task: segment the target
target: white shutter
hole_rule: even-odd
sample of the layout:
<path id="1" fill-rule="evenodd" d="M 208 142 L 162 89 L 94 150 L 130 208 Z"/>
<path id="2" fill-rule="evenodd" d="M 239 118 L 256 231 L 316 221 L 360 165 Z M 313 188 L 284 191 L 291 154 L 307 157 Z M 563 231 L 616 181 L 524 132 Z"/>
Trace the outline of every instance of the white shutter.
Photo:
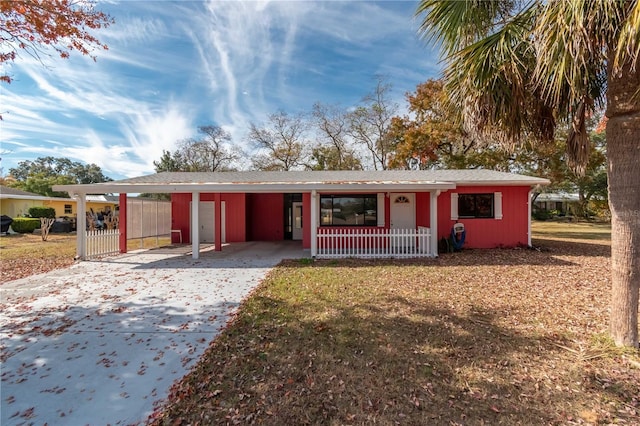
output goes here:
<path id="1" fill-rule="evenodd" d="M 458 193 L 451 193 L 451 220 L 458 220 Z"/>
<path id="2" fill-rule="evenodd" d="M 500 192 L 495 192 L 494 195 L 494 213 L 495 219 L 500 220 L 503 218 L 502 205 L 502 193 Z"/>
<path id="3" fill-rule="evenodd" d="M 383 193 L 378 193 L 377 196 L 377 226 L 380 227 L 384 227 L 385 225 L 385 194 Z"/>

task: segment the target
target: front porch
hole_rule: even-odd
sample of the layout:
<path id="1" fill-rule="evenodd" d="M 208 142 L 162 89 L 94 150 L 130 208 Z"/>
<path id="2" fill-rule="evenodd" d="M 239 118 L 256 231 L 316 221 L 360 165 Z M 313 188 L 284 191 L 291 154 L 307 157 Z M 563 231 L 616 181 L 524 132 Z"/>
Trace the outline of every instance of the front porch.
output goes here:
<path id="1" fill-rule="evenodd" d="M 431 239 L 431 229 L 424 227 L 418 227 L 418 229 L 390 229 L 382 228 L 360 229 L 328 229 L 318 228 L 317 233 L 317 258 L 404 258 L 433 257 L 437 256 L 437 252 L 432 252 Z"/>

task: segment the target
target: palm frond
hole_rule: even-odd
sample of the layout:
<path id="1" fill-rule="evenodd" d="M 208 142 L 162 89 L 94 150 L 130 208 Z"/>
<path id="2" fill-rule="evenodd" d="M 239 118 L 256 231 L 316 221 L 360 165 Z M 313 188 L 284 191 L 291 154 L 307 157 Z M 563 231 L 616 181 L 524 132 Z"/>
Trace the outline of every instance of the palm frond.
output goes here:
<path id="1" fill-rule="evenodd" d="M 551 114 L 552 110 L 546 106 L 537 104 L 531 89 L 531 72 L 535 63 L 535 51 L 531 42 L 530 31 L 537 12 L 536 8 L 530 7 L 515 16 L 491 34 L 463 49 L 451 57 L 451 64 L 445 72 L 446 87 L 451 93 L 451 99 L 465 100 L 463 107 L 467 131 L 473 133 L 474 127 L 478 132 L 478 138 L 482 133 L 494 140 L 499 139 L 505 144 L 510 145 L 517 143 L 524 129 L 530 127 L 530 123 L 540 124 L 541 132 L 547 138 L 552 137 L 555 123 Z"/>
<path id="2" fill-rule="evenodd" d="M 581 103 L 585 97 L 591 98 L 599 105 L 604 105 L 606 60 L 606 47 L 611 35 L 607 35 L 604 24 L 607 19 L 615 19 L 595 6 L 601 0 L 563 0 L 548 2 L 539 16 L 534 31 L 537 61 L 534 76 L 542 95 L 561 110 L 568 111 Z M 614 3 L 609 0 L 603 3 Z"/>
<path id="3" fill-rule="evenodd" d="M 494 25 L 510 14 L 510 10 L 514 8 L 516 2 L 511 0 L 472 0 L 462 1 L 440 0 L 421 0 L 414 15 L 423 17 L 418 33 L 421 37 L 431 42 L 436 42 L 442 46 L 445 56 L 450 55 L 475 42 L 492 32 Z"/>
<path id="4" fill-rule="evenodd" d="M 625 62 L 630 62 L 636 66 L 640 57 L 640 1 L 634 0 L 625 3 L 625 18 L 621 27 L 617 42 L 615 59 L 613 65 L 613 71 L 617 73 Z"/>

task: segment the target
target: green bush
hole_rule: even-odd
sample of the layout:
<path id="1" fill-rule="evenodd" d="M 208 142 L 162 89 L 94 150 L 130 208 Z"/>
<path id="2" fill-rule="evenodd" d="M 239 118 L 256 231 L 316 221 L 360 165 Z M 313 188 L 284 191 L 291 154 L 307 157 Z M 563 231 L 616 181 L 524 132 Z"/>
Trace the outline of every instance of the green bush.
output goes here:
<path id="1" fill-rule="evenodd" d="M 55 209 L 50 207 L 31 207 L 28 211 L 29 215 L 33 218 L 55 218 Z"/>
<path id="2" fill-rule="evenodd" d="M 25 218 L 17 217 L 19 218 L 14 218 L 11 224 L 11 228 L 16 232 L 25 234 L 26 233 L 33 233 L 34 230 L 40 227 L 40 218 Z"/>
<path id="3" fill-rule="evenodd" d="M 543 221 L 550 219 L 552 216 L 550 212 L 545 210 L 536 210 L 532 212 L 532 215 L 533 219 Z"/>

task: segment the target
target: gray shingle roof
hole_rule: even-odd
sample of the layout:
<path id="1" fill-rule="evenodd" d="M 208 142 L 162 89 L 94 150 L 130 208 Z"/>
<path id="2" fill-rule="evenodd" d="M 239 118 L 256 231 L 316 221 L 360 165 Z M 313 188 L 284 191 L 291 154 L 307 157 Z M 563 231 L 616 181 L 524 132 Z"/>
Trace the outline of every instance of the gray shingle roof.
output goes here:
<path id="1" fill-rule="evenodd" d="M 0 185 L 0 194 L 6 195 L 21 196 L 25 197 L 29 196 L 38 197 L 42 197 L 42 195 L 29 192 L 20 190 L 18 189 Z"/>
<path id="2" fill-rule="evenodd" d="M 395 183 L 448 182 L 460 184 L 489 182 L 494 183 L 502 182 L 511 184 L 521 182 L 525 185 L 534 183 L 545 184 L 547 180 L 534 177 L 490 170 L 477 169 L 475 170 L 427 170 L 423 171 L 397 170 L 373 171 L 289 171 L 273 172 L 265 171 L 217 172 L 167 172 L 121 180 L 113 183 L 152 184 L 173 184 L 204 183 L 221 184 L 302 183 L 333 184 L 338 183 Z"/>
<path id="3" fill-rule="evenodd" d="M 109 182 L 86 185 L 64 185 L 54 186 L 54 190 L 61 190 L 73 193 L 132 193 L 175 192 L 307 192 L 312 190 L 337 191 L 364 191 L 409 190 L 422 191 L 453 189 L 456 185 L 513 185 L 528 186 L 549 184 L 548 180 L 534 177 L 488 170 L 433 170 L 425 171 L 389 170 L 387 171 L 299 171 L 277 172 L 248 171 L 234 172 L 167 172 Z"/>

